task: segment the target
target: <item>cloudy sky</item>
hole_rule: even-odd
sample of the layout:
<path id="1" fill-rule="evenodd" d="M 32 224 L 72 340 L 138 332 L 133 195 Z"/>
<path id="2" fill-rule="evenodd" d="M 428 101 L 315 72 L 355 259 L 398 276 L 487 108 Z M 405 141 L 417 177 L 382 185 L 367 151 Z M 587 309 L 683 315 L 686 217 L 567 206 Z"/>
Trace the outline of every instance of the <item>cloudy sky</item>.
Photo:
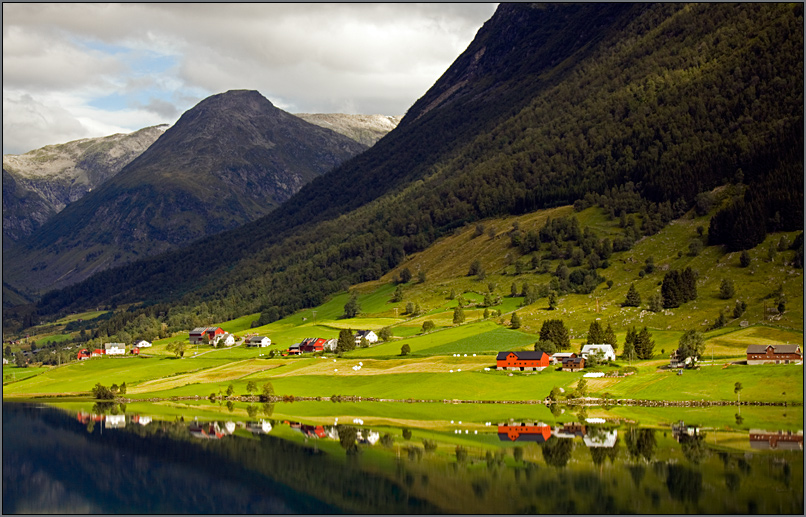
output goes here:
<path id="1" fill-rule="evenodd" d="M 3 154 L 18 154 L 50 144 L 129 131 L 161 123 L 174 123 L 181 114 L 206 96 L 232 89 L 256 89 L 278 107 L 293 113 L 350 113 L 402 115 L 439 77 L 472 40 L 480 26 L 494 13 L 496 4 L 88 4 L 63 3 L 45 4 L 3 3 Z"/>

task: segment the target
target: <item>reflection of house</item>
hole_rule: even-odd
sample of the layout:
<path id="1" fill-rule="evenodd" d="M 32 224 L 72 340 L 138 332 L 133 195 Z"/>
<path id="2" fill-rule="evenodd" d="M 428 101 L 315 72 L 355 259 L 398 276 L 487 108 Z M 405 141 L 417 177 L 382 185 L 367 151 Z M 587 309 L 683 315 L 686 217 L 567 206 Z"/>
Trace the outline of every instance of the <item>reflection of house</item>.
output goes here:
<path id="1" fill-rule="evenodd" d="M 615 352 L 611 344 L 587 344 L 582 347 L 581 354 L 587 360 L 590 354 L 598 353 L 604 360 L 611 361 L 615 361 L 616 359 Z"/>
<path id="2" fill-rule="evenodd" d="M 120 428 L 125 427 L 125 415 L 107 415 L 105 419 L 105 428 Z"/>
<path id="3" fill-rule="evenodd" d="M 261 420 L 257 422 L 248 422 L 246 425 L 246 429 L 251 432 L 255 434 L 268 434 L 272 430 L 272 426 L 270 422 L 265 420 Z"/>
<path id="4" fill-rule="evenodd" d="M 270 338 L 263 336 L 253 336 L 246 340 L 246 347 L 266 347 L 270 346 L 271 342 Z"/>
<path id="5" fill-rule="evenodd" d="M 802 353 L 799 345 L 749 345 L 746 351 L 747 361 L 747 365 L 770 364 L 789 364 L 789 362 L 803 361 Z"/>
<path id="6" fill-rule="evenodd" d="M 583 436 L 583 440 L 587 447 L 601 447 L 610 448 L 615 446 L 618 436 L 617 430 L 601 431 L 595 433 L 589 428 L 588 433 Z"/>
<path id="7" fill-rule="evenodd" d="M 133 423 L 137 423 L 143 426 L 144 426 L 152 422 L 152 417 L 148 416 L 133 415 L 131 418 L 131 422 Z"/>
<path id="8" fill-rule="evenodd" d="M 580 423 L 574 422 L 569 423 L 565 423 L 560 427 L 556 427 L 553 433 L 555 437 L 560 438 L 565 438 L 584 437 L 586 434 L 586 426 Z"/>
<path id="9" fill-rule="evenodd" d="M 549 355 L 541 351 L 510 351 L 506 352 L 499 352 L 496 358 L 498 370 L 515 370 L 526 371 L 541 370 L 549 365 Z"/>
<path id="10" fill-rule="evenodd" d="M 358 430 L 357 435 L 357 439 L 359 443 L 367 443 L 373 446 L 379 440 L 380 436 L 378 432 L 367 430 Z"/>
<path id="11" fill-rule="evenodd" d="M 569 358 L 564 358 L 562 362 L 562 370 L 564 371 L 575 372 L 585 368 L 585 358 L 581 357 L 571 357 Z"/>
<path id="12" fill-rule="evenodd" d="M 226 435 L 220 428 L 218 422 L 206 423 L 194 422 L 189 426 L 189 430 L 192 436 L 203 439 L 220 439 Z"/>
<path id="13" fill-rule="evenodd" d="M 803 431 L 800 430 L 794 433 L 791 431 L 783 431 L 771 432 L 763 430 L 751 429 L 749 433 L 749 437 L 751 448 L 755 449 L 770 450 L 803 450 Z"/>
<path id="14" fill-rule="evenodd" d="M 533 441 L 539 443 L 543 443 L 551 437 L 552 432 L 551 427 L 543 423 L 532 424 L 522 423 L 513 425 L 498 425 L 498 432 L 499 440 L 504 441 L 508 440 L 513 441 Z"/>
<path id="15" fill-rule="evenodd" d="M 563 360 L 567 358 L 573 358 L 577 357 L 577 354 L 572 352 L 559 352 L 561 353 L 556 353 L 551 356 L 550 363 L 553 364 L 562 364 Z"/>
<path id="16" fill-rule="evenodd" d="M 677 423 L 672 425 L 672 429 L 673 437 L 676 441 L 680 442 L 681 437 L 684 436 L 693 437 L 699 435 L 699 427 L 690 425 L 686 425 L 682 420 Z"/>

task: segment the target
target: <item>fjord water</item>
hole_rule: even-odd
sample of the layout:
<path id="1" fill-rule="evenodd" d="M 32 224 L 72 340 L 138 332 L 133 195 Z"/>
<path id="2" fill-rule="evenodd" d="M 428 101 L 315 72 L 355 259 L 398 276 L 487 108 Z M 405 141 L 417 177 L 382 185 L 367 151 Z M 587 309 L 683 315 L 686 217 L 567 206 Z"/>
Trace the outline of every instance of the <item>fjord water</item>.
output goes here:
<path id="1" fill-rule="evenodd" d="M 207 411 L 201 406 L 170 415 L 161 407 L 138 405 L 136 414 L 131 407 L 97 404 L 82 410 L 3 403 L 3 513 L 453 513 L 752 513 L 803 514 L 803 433 L 792 432 L 793 420 L 783 432 L 753 433 L 723 425 L 703 426 L 695 422 L 680 422 L 668 409 L 641 416 L 654 424 L 646 428 L 630 418 L 591 419 L 576 415 L 561 422 L 474 421 L 414 419 L 413 413 L 430 413 L 440 408 L 400 407 L 400 418 L 363 418 L 310 416 L 335 411 L 332 403 L 224 408 L 224 414 L 201 418 Z M 766 408 L 742 408 L 742 420 L 770 422 L 776 419 Z M 297 421 L 288 416 L 297 410 L 308 416 Z M 442 412 L 447 419 L 455 408 L 446 406 Z M 708 422 L 709 415 L 701 411 L 698 422 Z M 469 415 L 474 408 L 461 408 Z"/>

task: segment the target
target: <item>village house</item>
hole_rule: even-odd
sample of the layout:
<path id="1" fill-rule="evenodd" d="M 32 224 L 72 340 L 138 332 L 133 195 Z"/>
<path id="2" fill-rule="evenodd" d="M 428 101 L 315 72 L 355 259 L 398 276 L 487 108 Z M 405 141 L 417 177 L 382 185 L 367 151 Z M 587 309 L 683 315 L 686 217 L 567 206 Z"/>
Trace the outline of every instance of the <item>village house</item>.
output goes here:
<path id="1" fill-rule="evenodd" d="M 286 352 L 290 355 L 299 355 L 300 353 L 300 345 L 299 343 L 291 345 Z"/>
<path id="2" fill-rule="evenodd" d="M 561 364 L 565 358 L 576 358 L 578 354 L 571 352 L 560 352 L 552 355 L 549 363 L 553 365 L 557 364 Z"/>
<path id="3" fill-rule="evenodd" d="M 497 365 L 497 370 L 526 371 L 540 371 L 549 365 L 549 355 L 541 351 L 517 351 L 515 352 L 509 351 L 507 352 L 499 352 L 496 357 Z"/>
<path id="4" fill-rule="evenodd" d="M 799 345 L 749 345 L 746 351 L 747 365 L 772 364 L 789 364 L 803 360 L 802 353 Z"/>
<path id="5" fill-rule="evenodd" d="M 267 347 L 271 345 L 271 341 L 270 338 L 263 336 L 252 336 L 246 340 L 246 347 Z"/>
<path id="6" fill-rule="evenodd" d="M 530 441 L 540 443 L 544 443 L 551 437 L 552 431 L 549 425 L 542 423 L 533 424 L 531 423 L 522 423 L 518 425 L 516 424 L 510 425 L 498 424 L 498 432 L 499 440 L 504 441 Z"/>
<path id="7" fill-rule="evenodd" d="M 585 368 L 585 357 L 570 357 L 568 358 L 564 358 L 562 364 L 562 371 L 575 372 L 581 370 Z"/>
<path id="8" fill-rule="evenodd" d="M 356 332 L 355 341 L 356 345 L 360 344 L 362 338 L 366 338 L 366 339 L 370 344 L 378 342 L 378 337 L 373 331 L 369 330 L 360 330 Z"/>
<path id="9" fill-rule="evenodd" d="M 189 336 L 190 344 L 211 344 L 215 342 L 217 336 L 223 335 L 225 331 L 219 327 L 197 327 L 190 331 Z"/>
<path id="10" fill-rule="evenodd" d="M 100 357 L 104 355 L 104 350 L 100 349 L 94 349 L 92 353 L 91 352 L 91 357 Z"/>
<path id="11" fill-rule="evenodd" d="M 151 347 L 152 345 L 153 344 L 145 340 L 140 340 L 132 345 L 138 348 L 144 348 Z"/>
<path id="12" fill-rule="evenodd" d="M 333 339 L 327 339 L 324 344 L 323 347 L 325 351 L 334 352 L 335 352 L 338 340 L 335 338 L 331 338 Z"/>
<path id="13" fill-rule="evenodd" d="M 126 345 L 123 343 L 104 343 L 105 355 L 124 355 L 126 351 Z"/>
<path id="14" fill-rule="evenodd" d="M 214 339 L 215 346 L 233 346 L 235 343 L 235 338 L 232 334 L 224 332 L 223 334 L 217 335 Z"/>
<path id="15" fill-rule="evenodd" d="M 616 357 L 615 352 L 611 344 L 587 344 L 582 347 L 580 355 L 587 360 L 589 359 L 589 355 L 598 351 L 602 356 L 604 360 L 609 361 L 615 361 Z"/>
<path id="16" fill-rule="evenodd" d="M 135 346 L 134 348 L 133 346 L 130 352 L 131 355 L 139 355 L 140 351 L 140 349 L 139 348 Z"/>

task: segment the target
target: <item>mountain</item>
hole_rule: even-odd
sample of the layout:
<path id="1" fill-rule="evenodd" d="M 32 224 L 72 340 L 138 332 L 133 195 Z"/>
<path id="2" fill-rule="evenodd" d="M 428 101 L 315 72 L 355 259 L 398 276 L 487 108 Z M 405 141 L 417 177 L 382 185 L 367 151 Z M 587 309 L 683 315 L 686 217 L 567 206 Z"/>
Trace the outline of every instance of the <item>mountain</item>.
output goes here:
<path id="1" fill-rule="evenodd" d="M 298 113 L 296 116 L 310 123 L 333 130 L 369 147 L 373 145 L 390 131 L 396 127 L 403 117 L 397 116 L 349 114 L 320 114 Z"/>
<path id="2" fill-rule="evenodd" d="M 117 173 L 126 165 L 145 150 L 168 128 L 167 124 L 142 129 L 129 134 L 117 134 L 105 137 L 83 139 L 62 144 L 50 145 L 19 155 L 3 155 L 3 244 L 4 248 L 30 234 L 67 205 L 83 196 Z"/>
<path id="3" fill-rule="evenodd" d="M 465 51 L 428 92 L 412 106 L 397 127 L 366 152 L 309 183 L 270 216 L 224 234 L 197 242 L 192 250 L 174 251 L 92 277 L 76 286 L 44 295 L 38 305 L 42 315 L 99 303 L 159 302 L 162 311 L 173 308 L 169 325 L 179 324 L 180 315 L 209 314 L 217 321 L 260 311 L 269 319 L 320 304 L 328 296 L 354 284 L 378 278 L 441 237 L 482 219 L 569 204 L 590 205 L 595 196 L 608 195 L 610 216 L 629 215 L 630 234 L 618 243 L 625 249 L 693 207 L 711 209 L 710 190 L 734 182 L 762 195 L 757 213 L 764 232 L 803 229 L 803 7 L 796 4 L 502 4 Z M 514 259 L 537 251 L 501 241 Z M 571 254 L 560 248 L 551 261 L 570 260 Z M 733 196 L 719 202 L 736 203 Z"/>
<path id="4" fill-rule="evenodd" d="M 188 111 L 150 147 L 100 187 L 71 204 L 23 241 L 4 253 L 4 280 L 28 292 L 68 285 L 106 268 L 160 252 L 238 226 L 267 214 L 311 180 L 366 149 L 364 145 L 332 131 L 306 122 L 275 107 L 256 91 L 231 91 L 205 99 Z"/>

